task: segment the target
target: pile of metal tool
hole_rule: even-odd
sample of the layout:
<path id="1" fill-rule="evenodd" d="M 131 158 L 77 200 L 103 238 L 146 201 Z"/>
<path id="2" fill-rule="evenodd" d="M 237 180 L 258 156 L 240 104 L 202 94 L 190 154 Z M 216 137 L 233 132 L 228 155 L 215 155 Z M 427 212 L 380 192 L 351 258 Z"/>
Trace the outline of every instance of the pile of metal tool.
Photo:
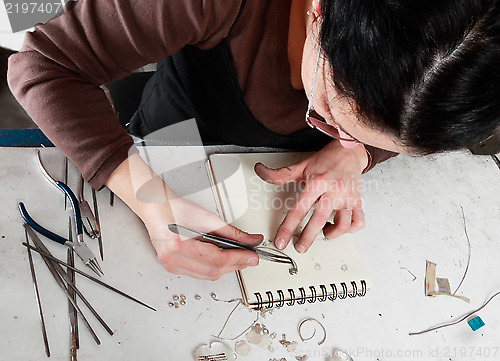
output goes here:
<path id="1" fill-rule="evenodd" d="M 67 239 L 52 232 L 37 223 L 28 213 L 23 203 L 19 203 L 19 210 L 26 223 L 24 223 L 26 242 L 22 244 L 27 248 L 30 267 L 41 324 L 46 356 L 50 357 L 50 351 L 43 313 L 32 256 L 32 250 L 40 254 L 54 278 L 68 299 L 70 331 L 70 360 L 76 360 L 79 346 L 78 319 L 79 316 L 95 341 L 99 345 L 100 341 L 84 314 L 76 302 L 78 297 L 109 334 L 114 335 L 112 331 L 75 285 L 75 274 L 79 274 L 88 279 L 146 307 L 154 311 L 155 309 L 127 294 L 76 268 L 74 262 L 74 253 L 95 273 L 100 277 L 103 272 L 96 258 L 84 242 L 84 231 L 89 237 L 98 239 L 101 258 L 103 261 L 103 250 L 97 206 L 97 198 L 93 190 L 94 213 L 93 214 L 88 203 L 83 196 L 84 181 L 80 175 L 79 200 L 66 184 L 68 175 L 65 176 L 65 182 L 55 180 L 47 171 L 42 163 L 39 150 L 37 153 L 37 162 L 43 174 L 54 186 L 65 194 L 65 209 L 67 198 L 72 208 L 72 215 L 68 222 L 68 235 Z M 62 261 L 54 257 L 40 239 L 36 232 L 55 242 L 68 246 L 67 261 Z M 73 227 L 76 231 L 76 237 L 73 237 Z M 67 174 L 67 160 L 65 166 Z M 33 242 L 34 246 L 30 244 L 30 240 Z"/>

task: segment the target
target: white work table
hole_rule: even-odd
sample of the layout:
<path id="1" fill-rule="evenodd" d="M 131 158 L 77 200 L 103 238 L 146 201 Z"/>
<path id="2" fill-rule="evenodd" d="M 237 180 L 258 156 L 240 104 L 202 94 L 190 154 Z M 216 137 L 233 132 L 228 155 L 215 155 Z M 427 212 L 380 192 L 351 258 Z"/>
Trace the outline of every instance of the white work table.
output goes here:
<path id="1" fill-rule="evenodd" d="M 500 194 L 498 186 L 500 171 L 490 157 L 473 156 L 465 152 L 423 158 L 402 155 L 377 166 L 363 177 L 363 193 L 366 228 L 353 235 L 374 286 L 365 297 L 281 308 L 266 314 L 257 321 L 279 336 L 273 341 L 274 353 L 252 344 L 249 356 L 238 356 L 238 360 L 266 361 L 273 358 L 294 361 L 296 355 L 309 354 L 308 360 L 327 360 L 333 348 L 345 349 L 355 361 L 420 360 L 500 360 L 500 295 L 478 313 L 486 325 L 473 333 L 466 322 L 418 336 L 409 336 L 408 332 L 421 330 L 457 319 L 482 305 L 491 295 L 500 290 Z M 102 342 L 99 346 L 94 343 L 83 323 L 79 321 L 80 339 L 79 360 L 190 361 L 197 346 L 213 342 L 236 303 L 215 302 L 210 295 L 213 291 L 222 301 L 241 297 L 235 274 L 229 274 L 214 282 L 197 280 L 167 273 L 159 263 L 142 222 L 116 197 L 113 208 L 109 203 L 109 191 L 105 189 L 97 193 L 104 246 L 104 261 L 99 260 L 104 272 L 102 280 L 156 308 L 157 312 L 149 310 L 77 275 L 77 285 L 102 317 L 115 332 L 111 337 L 82 305 L 83 310 Z M 17 206 L 21 200 L 35 220 L 62 236 L 67 234 L 68 211 L 64 211 L 64 196 L 47 182 L 38 169 L 33 148 L 1 148 L 0 239 L 0 360 L 44 360 L 45 356 L 26 248 L 22 246 L 24 232 Z M 243 149 L 229 146 L 205 147 L 147 147 L 160 172 L 166 173 L 173 189 L 214 212 L 215 206 L 203 162 L 206 153 L 229 152 Z M 33 254 L 43 310 L 53 360 L 67 360 L 69 355 L 68 302 L 38 255 Z M 424 297 L 424 279 L 426 259 L 437 264 L 437 277 L 448 278 L 453 292 L 462 278 L 468 260 L 468 246 L 460 207 L 464 210 L 471 247 L 471 257 L 468 272 L 457 294 L 470 297 L 471 303 L 446 296 Z M 239 306 L 221 336 L 232 338 L 249 326 L 258 314 Z M 318 346 L 323 332 L 318 327 L 312 341 L 300 341 L 297 329 L 299 322 L 310 317 L 317 319 L 326 327 L 326 341 Z M 41 150 L 44 162 L 54 177 L 63 179 L 63 156 L 54 148 Z M 41 238 L 54 255 L 66 259 L 66 247 Z M 297 353 L 289 353 L 278 342 L 283 333 L 289 341 L 298 341 Z M 173 295 L 186 295 L 186 304 L 177 308 L 168 307 Z M 76 193 L 77 170 L 70 164 L 69 184 Z M 87 239 L 90 248 L 98 256 L 97 241 Z M 304 328 L 304 336 L 311 336 L 313 323 Z M 91 202 L 90 188 L 87 184 L 85 196 Z M 87 271 L 80 260 L 76 258 L 77 267 Z M 222 341 L 232 348 L 236 341 Z"/>

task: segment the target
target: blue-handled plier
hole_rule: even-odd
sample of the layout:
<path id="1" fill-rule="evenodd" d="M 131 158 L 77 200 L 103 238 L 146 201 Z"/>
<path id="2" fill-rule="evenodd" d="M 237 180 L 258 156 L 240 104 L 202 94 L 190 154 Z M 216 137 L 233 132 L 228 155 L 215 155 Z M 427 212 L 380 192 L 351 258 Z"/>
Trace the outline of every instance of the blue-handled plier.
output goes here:
<path id="1" fill-rule="evenodd" d="M 83 237 L 83 224 L 80 210 L 77 198 L 70 188 L 65 184 L 63 182 L 57 181 L 47 172 L 41 161 L 40 152 L 37 150 L 37 160 L 41 170 L 45 177 L 58 189 L 64 193 L 70 201 L 73 211 L 73 216 L 76 227 L 77 238 L 76 242 L 72 242 L 46 229 L 37 223 L 28 213 L 23 203 L 19 203 L 19 209 L 22 216 L 28 225 L 36 231 L 54 241 L 68 246 L 74 249 L 77 254 L 87 266 L 89 266 L 97 275 L 103 274 L 102 270 L 98 263 L 96 258 L 84 242 Z"/>

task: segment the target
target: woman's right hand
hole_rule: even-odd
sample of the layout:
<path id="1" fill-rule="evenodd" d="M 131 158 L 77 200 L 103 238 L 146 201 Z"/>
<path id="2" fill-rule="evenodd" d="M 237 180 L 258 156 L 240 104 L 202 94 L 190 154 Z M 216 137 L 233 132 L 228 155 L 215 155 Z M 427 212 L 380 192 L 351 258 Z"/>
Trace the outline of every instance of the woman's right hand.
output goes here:
<path id="1" fill-rule="evenodd" d="M 192 239 L 187 239 L 172 232 L 168 228 L 168 224 L 175 223 L 201 232 L 213 234 L 222 237 L 239 241 L 254 246 L 260 244 L 262 240 L 262 235 L 250 235 L 226 223 L 213 213 L 206 210 L 191 202 L 181 198 L 170 199 L 169 205 L 153 203 L 147 206 L 141 217 L 145 224 L 159 260 L 168 272 L 208 280 L 216 280 L 224 274 L 243 269 L 247 267 L 257 265 L 259 261 L 258 255 L 254 252 L 247 250 L 220 249 L 215 245 Z"/>
<path id="2" fill-rule="evenodd" d="M 168 225 L 174 223 L 202 232 L 216 235 L 252 245 L 258 245 L 262 240 L 262 235 L 250 235 L 226 223 L 216 215 L 189 201 L 179 197 L 154 173 L 138 154 L 131 154 L 129 158 L 120 164 L 106 181 L 106 185 L 119 197 L 141 218 L 147 229 L 158 258 L 168 272 L 185 275 L 199 279 L 216 280 L 224 274 L 258 264 L 258 255 L 254 252 L 248 250 L 220 249 L 215 245 L 179 236 L 168 229 Z"/>

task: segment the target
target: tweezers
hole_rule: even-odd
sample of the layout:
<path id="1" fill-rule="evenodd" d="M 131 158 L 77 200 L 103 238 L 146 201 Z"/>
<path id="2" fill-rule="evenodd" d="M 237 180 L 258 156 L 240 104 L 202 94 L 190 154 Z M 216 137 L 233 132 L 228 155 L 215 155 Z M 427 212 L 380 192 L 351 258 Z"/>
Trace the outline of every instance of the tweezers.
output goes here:
<path id="1" fill-rule="evenodd" d="M 174 224 L 169 224 L 168 227 L 170 231 L 182 236 L 199 240 L 203 242 L 210 243 L 215 245 L 222 249 L 246 249 L 257 253 L 261 259 L 279 263 L 284 263 L 291 264 L 296 269 L 296 264 L 291 257 L 283 254 L 272 253 L 262 249 L 229 239 L 196 231 L 180 225 Z"/>

